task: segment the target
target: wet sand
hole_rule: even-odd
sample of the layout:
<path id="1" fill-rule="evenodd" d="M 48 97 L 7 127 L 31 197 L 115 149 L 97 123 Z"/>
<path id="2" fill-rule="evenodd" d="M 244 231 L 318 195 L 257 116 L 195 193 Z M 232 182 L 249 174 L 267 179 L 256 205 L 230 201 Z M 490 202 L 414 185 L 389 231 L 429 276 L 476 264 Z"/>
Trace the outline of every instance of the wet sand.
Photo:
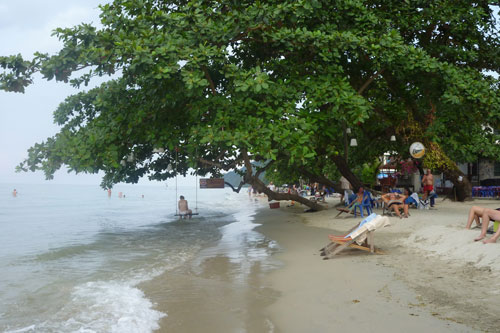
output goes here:
<path id="1" fill-rule="evenodd" d="M 278 294 L 267 287 L 264 281 L 265 275 L 283 265 L 271 255 L 277 251 L 274 242 L 253 230 L 256 226 L 252 221 L 250 216 L 244 216 L 243 221 L 224 226 L 221 238 L 208 247 L 201 250 L 195 258 L 172 270 L 167 271 L 151 281 L 142 283 L 139 287 L 154 304 L 156 309 L 168 315 L 161 319 L 159 332 L 273 332 L 273 325 L 265 311 L 266 307 L 277 300 Z M 255 203 L 252 198 L 252 204 L 260 206 L 259 202 Z"/>
<path id="2" fill-rule="evenodd" d="M 337 211 L 332 209 L 315 213 L 304 213 L 304 206 L 287 207 L 283 201 L 280 209 L 269 209 L 264 199 L 260 199 L 262 207 L 254 218 L 261 225 L 244 238 L 228 242 L 241 247 L 229 249 L 223 238 L 211 248 L 203 250 L 198 258 L 141 286 L 158 310 L 167 313 L 160 323 L 160 332 L 332 332 L 348 329 L 358 329 L 371 332 L 457 332 L 500 331 L 500 259 L 500 243 L 486 245 L 472 240 L 479 234 L 479 230 L 464 230 L 468 208 L 474 204 L 495 208 L 500 206 L 500 201 L 480 201 L 461 203 L 438 200 L 436 209 L 423 211 L 412 209 L 410 219 L 389 218 L 392 225 L 375 232 L 375 242 L 386 254 L 374 255 L 358 250 L 348 250 L 332 260 L 323 260 L 318 250 L 328 243 L 327 234 L 342 234 L 362 219 L 345 214 L 336 219 Z M 338 198 L 329 198 L 329 205 L 333 207 L 338 202 Z M 374 212 L 381 214 L 381 209 Z"/>

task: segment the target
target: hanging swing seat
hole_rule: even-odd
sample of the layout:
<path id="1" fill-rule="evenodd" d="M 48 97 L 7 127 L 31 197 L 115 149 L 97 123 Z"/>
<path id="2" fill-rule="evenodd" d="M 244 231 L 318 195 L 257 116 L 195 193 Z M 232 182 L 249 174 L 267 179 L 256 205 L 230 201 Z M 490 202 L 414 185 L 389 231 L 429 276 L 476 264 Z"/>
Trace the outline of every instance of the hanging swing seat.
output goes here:
<path id="1" fill-rule="evenodd" d="M 184 217 L 182 216 L 187 216 L 190 214 L 181 214 L 177 213 L 173 216 L 179 216 Z M 189 215 L 195 216 L 199 215 L 199 213 L 193 213 Z"/>

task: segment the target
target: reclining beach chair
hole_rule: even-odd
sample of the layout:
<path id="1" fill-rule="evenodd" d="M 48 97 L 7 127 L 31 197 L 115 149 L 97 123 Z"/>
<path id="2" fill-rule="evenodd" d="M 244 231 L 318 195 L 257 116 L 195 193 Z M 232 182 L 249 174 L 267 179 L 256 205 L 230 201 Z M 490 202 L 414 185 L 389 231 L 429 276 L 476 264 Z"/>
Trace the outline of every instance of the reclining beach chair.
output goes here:
<path id="1" fill-rule="evenodd" d="M 333 258 L 336 255 L 347 248 L 353 248 L 374 253 L 382 254 L 383 252 L 375 248 L 374 241 L 374 232 L 376 229 L 390 225 L 388 217 L 381 216 L 373 213 L 354 227 L 345 235 L 330 235 L 328 236 L 331 242 L 321 249 L 321 255 L 324 256 L 324 260 Z"/>
<path id="2" fill-rule="evenodd" d="M 383 202 L 382 204 L 383 212 L 382 210 L 382 215 L 392 216 L 396 216 L 396 213 L 390 208 L 388 206 L 386 202 Z M 403 208 L 399 208 L 401 214 L 405 213 Z"/>

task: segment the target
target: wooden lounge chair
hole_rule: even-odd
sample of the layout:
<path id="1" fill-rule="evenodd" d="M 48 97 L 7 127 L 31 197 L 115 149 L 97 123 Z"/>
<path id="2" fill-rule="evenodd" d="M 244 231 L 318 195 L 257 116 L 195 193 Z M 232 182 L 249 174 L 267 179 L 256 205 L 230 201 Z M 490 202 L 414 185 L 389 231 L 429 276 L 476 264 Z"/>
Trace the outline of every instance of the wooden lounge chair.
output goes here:
<path id="1" fill-rule="evenodd" d="M 336 209 L 340 212 L 333 218 L 337 218 L 340 215 L 345 212 L 346 213 L 350 213 L 354 214 L 351 210 L 345 207 L 337 207 Z"/>
<path id="2" fill-rule="evenodd" d="M 388 218 L 372 214 L 369 217 L 350 229 L 346 235 L 329 235 L 330 243 L 320 250 L 323 257 L 324 255 L 324 260 L 330 259 L 347 248 L 354 248 L 372 253 L 383 254 L 383 252 L 375 248 L 374 241 L 374 234 L 376 227 L 389 225 Z"/>

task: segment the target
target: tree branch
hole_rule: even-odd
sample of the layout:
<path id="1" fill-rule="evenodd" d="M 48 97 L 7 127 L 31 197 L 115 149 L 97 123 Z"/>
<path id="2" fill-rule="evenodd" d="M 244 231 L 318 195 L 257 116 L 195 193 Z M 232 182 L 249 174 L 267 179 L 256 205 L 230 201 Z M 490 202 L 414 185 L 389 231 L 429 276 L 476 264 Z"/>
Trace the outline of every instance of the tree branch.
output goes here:
<path id="1" fill-rule="evenodd" d="M 384 71 L 386 69 L 382 69 L 372 75 L 361 87 L 358 91 L 358 94 L 362 95 L 362 94 L 367 87 L 374 81 L 374 79 L 381 75 Z"/>
<path id="2" fill-rule="evenodd" d="M 242 149 L 242 153 L 243 159 L 246 169 L 245 181 L 247 182 L 251 179 L 253 170 L 252 169 L 252 165 L 246 149 Z"/>
<path id="3" fill-rule="evenodd" d="M 207 160 L 202 158 L 198 158 L 198 161 L 204 164 L 216 167 L 223 170 L 227 170 L 226 171 L 236 167 L 236 166 L 241 160 L 242 159 L 237 159 L 232 162 L 229 164 L 224 164 L 212 161 Z"/>
<path id="4" fill-rule="evenodd" d="M 261 173 L 267 170 L 274 162 L 272 159 L 267 165 L 262 168 L 261 168 L 256 172 L 255 176 L 258 177 L 259 177 Z"/>
<path id="5" fill-rule="evenodd" d="M 244 181 L 241 181 L 238 187 L 235 189 L 233 185 L 228 182 L 225 182 L 225 184 L 232 188 L 233 191 L 237 193 L 239 193 L 239 191 L 240 191 L 242 187 L 245 183 Z"/>
<path id="6" fill-rule="evenodd" d="M 213 81 L 206 67 L 207 66 L 203 66 L 201 67 L 204 73 L 206 78 L 209 82 L 210 88 L 211 86 L 212 94 L 214 95 L 218 94 L 217 93 L 214 82 Z"/>
<path id="7" fill-rule="evenodd" d="M 321 205 L 314 201 L 305 198 L 296 194 L 288 193 L 281 193 L 275 192 L 269 189 L 257 176 L 253 176 L 250 181 L 251 185 L 260 192 L 261 192 L 268 196 L 268 200 L 291 200 L 296 201 L 305 205 L 309 207 L 315 211 L 323 210 L 327 208 L 327 207 Z"/>

